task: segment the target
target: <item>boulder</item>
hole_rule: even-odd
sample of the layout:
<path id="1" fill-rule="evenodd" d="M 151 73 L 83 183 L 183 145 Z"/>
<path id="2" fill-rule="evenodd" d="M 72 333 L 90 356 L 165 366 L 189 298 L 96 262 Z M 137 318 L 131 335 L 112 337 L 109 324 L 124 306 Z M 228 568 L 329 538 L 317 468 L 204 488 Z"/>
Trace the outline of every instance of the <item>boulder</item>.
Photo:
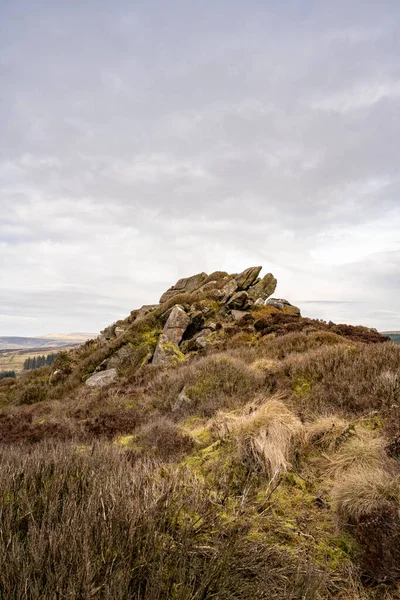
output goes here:
<path id="1" fill-rule="evenodd" d="M 177 345 L 173 342 L 163 333 L 160 336 L 153 358 L 152 364 L 159 366 L 174 366 L 184 361 L 185 357 Z"/>
<path id="2" fill-rule="evenodd" d="M 251 267 L 247 269 L 240 274 L 236 275 L 235 279 L 238 285 L 238 289 L 243 290 L 247 290 L 256 280 L 263 266 L 257 266 L 255 267 Z"/>
<path id="3" fill-rule="evenodd" d="M 220 297 L 221 302 L 224 303 L 235 293 L 238 288 L 238 284 L 236 280 L 237 279 L 231 279 L 222 287 Z"/>
<path id="4" fill-rule="evenodd" d="M 179 306 L 175 305 L 171 311 L 164 327 L 163 332 L 167 339 L 177 345 L 181 342 L 184 333 L 190 322 L 190 318 L 184 310 Z"/>
<path id="5" fill-rule="evenodd" d="M 185 359 L 178 346 L 182 339 L 186 329 L 190 322 L 190 318 L 184 310 L 179 305 L 175 305 L 170 312 L 162 333 L 159 338 L 153 358 L 152 364 L 164 366 L 177 364 Z"/>
<path id="6" fill-rule="evenodd" d="M 128 343 L 120 348 L 108 359 L 107 364 L 107 368 L 116 368 L 120 366 L 123 362 L 129 360 L 129 359 L 135 351 Z"/>
<path id="7" fill-rule="evenodd" d="M 291 304 L 288 300 L 284 299 L 273 298 L 269 298 L 266 302 L 265 304 L 269 306 L 272 306 L 277 309 L 282 310 L 285 308 L 290 309 L 287 311 L 293 314 L 299 314 L 300 316 L 300 309 L 297 307 Z"/>
<path id="8" fill-rule="evenodd" d="M 158 308 L 160 304 L 153 304 L 151 305 L 144 305 L 139 309 L 136 312 L 135 319 L 140 319 L 147 315 L 148 313 L 152 312 Z M 131 313 L 131 314 L 135 311 L 132 311 Z"/>
<path id="9" fill-rule="evenodd" d="M 112 383 L 117 377 L 117 372 L 115 368 L 112 368 L 107 370 L 96 373 L 87 379 L 85 383 L 88 387 L 100 388 L 108 385 Z"/>
<path id="10" fill-rule="evenodd" d="M 230 309 L 236 310 L 240 310 L 245 308 L 248 304 L 249 297 L 246 291 L 240 291 L 235 294 L 228 300 L 227 305 Z"/>
<path id="11" fill-rule="evenodd" d="M 213 331 L 209 328 L 205 328 L 195 335 L 193 339 L 189 341 L 188 347 L 189 351 L 193 351 L 200 350 L 205 348 L 207 344 L 207 339 Z"/>
<path id="12" fill-rule="evenodd" d="M 121 327 L 117 326 L 116 328 L 115 326 L 115 336 L 118 337 L 124 333 L 125 331 L 125 329 Z"/>
<path id="13" fill-rule="evenodd" d="M 162 295 L 160 299 L 160 304 L 168 301 L 176 295 L 185 293 L 192 292 L 200 288 L 207 278 L 209 276 L 203 272 L 187 278 L 183 278 L 178 281 L 175 285 L 170 288 Z"/>
<path id="14" fill-rule="evenodd" d="M 251 299 L 255 301 L 260 298 L 265 300 L 274 293 L 275 289 L 276 289 L 277 281 L 274 276 L 270 272 L 267 275 L 248 289 L 248 294 Z"/>

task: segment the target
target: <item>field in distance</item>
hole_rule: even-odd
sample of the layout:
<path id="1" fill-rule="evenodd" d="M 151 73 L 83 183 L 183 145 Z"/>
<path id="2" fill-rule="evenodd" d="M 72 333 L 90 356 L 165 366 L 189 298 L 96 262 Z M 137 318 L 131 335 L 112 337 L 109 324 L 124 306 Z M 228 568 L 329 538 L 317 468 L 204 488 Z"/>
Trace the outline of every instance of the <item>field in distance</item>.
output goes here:
<path id="1" fill-rule="evenodd" d="M 94 333 L 79 333 L 55 334 L 48 334 L 38 337 L 34 337 L 0 336 L 0 350 L 17 350 L 61 347 L 68 345 L 74 345 L 84 343 L 86 340 L 95 338 L 98 335 Z"/>
<path id="2" fill-rule="evenodd" d="M 45 356 L 63 350 L 69 350 L 74 347 L 83 343 L 87 340 L 95 338 L 98 334 L 88 333 L 69 333 L 67 334 L 48 334 L 37 338 L 29 337 L 22 337 L 6 336 L 0 337 L 0 372 L 5 371 L 13 371 L 18 375 L 22 373 L 25 360 L 39 356 Z"/>
<path id="3" fill-rule="evenodd" d="M 46 356 L 53 353 L 56 353 L 61 350 L 70 350 L 78 344 L 73 344 L 56 347 L 52 346 L 31 349 L 17 350 L 0 350 L 0 372 L 7 371 L 14 371 L 16 375 L 20 375 L 23 370 L 25 359 L 41 356 Z"/>

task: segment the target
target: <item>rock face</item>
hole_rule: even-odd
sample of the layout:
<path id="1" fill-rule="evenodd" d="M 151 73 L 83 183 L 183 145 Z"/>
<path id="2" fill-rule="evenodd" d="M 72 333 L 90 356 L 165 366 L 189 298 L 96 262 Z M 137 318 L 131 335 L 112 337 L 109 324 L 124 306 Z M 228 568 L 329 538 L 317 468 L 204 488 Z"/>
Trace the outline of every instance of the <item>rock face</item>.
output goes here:
<path id="1" fill-rule="evenodd" d="M 107 370 L 96 373 L 87 379 L 85 383 L 88 387 L 100 388 L 108 385 L 114 381 L 117 377 L 117 372 L 115 368 L 112 368 Z"/>
<path id="2" fill-rule="evenodd" d="M 185 358 L 183 354 L 180 350 L 177 344 L 168 339 L 168 337 L 164 334 L 161 334 L 153 357 L 152 364 L 159 366 L 171 366 L 176 365 L 185 360 Z"/>
<path id="3" fill-rule="evenodd" d="M 236 291 L 238 288 L 238 284 L 236 280 L 237 279 L 232 279 L 226 283 L 222 288 L 220 298 L 221 296 L 221 302 L 223 303 L 227 301 Z"/>
<path id="4" fill-rule="evenodd" d="M 209 276 L 204 272 L 185 278 L 181 278 L 175 285 L 170 288 L 162 295 L 160 299 L 160 304 L 168 301 L 175 296 L 183 293 L 192 292 L 200 288 L 207 278 Z"/>
<path id="5" fill-rule="evenodd" d="M 230 308 L 234 310 L 240 310 L 245 309 L 249 302 L 249 298 L 247 292 L 243 291 L 240 292 L 238 292 L 232 296 L 230 300 L 228 300 L 227 305 Z"/>
<path id="6" fill-rule="evenodd" d="M 238 285 L 238 289 L 243 290 L 247 290 L 256 280 L 263 266 L 257 266 L 255 267 L 251 267 L 247 269 L 241 273 L 236 276 L 235 279 Z"/>
<path id="7" fill-rule="evenodd" d="M 158 365 L 162 365 L 174 363 L 181 353 L 180 352 L 178 346 L 181 341 L 186 329 L 190 322 L 190 318 L 184 310 L 176 304 L 171 311 L 158 342 L 153 358 L 153 364 Z"/>
<path id="8" fill-rule="evenodd" d="M 184 310 L 179 306 L 175 305 L 170 313 L 167 321 L 164 327 L 163 333 L 167 339 L 174 343 L 178 345 L 181 341 L 186 329 L 190 322 L 190 318 Z"/>
<path id="9" fill-rule="evenodd" d="M 254 301 L 260 298 L 265 300 L 274 293 L 275 289 L 276 289 L 277 281 L 274 276 L 269 272 L 265 277 L 248 289 L 248 293 L 249 297 Z"/>

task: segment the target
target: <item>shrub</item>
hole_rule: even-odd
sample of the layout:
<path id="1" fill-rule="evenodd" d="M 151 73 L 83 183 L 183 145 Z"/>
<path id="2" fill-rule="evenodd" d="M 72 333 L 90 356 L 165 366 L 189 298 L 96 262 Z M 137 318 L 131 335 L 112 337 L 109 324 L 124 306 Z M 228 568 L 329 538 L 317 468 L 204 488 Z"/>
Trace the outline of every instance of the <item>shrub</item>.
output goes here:
<path id="1" fill-rule="evenodd" d="M 293 458 L 296 447 L 303 438 L 304 429 L 300 420 L 278 399 L 272 398 L 259 406 L 249 405 L 246 411 L 238 415 L 230 414 L 220 415 L 216 418 L 214 426 L 222 437 L 227 436 L 234 438 L 240 450 L 243 460 L 266 473 L 270 479 L 287 469 L 289 461 Z"/>
<path id="2" fill-rule="evenodd" d="M 369 467 L 353 469 L 345 478 L 337 481 L 333 491 L 333 501 L 337 516 L 344 527 L 351 532 L 360 546 L 362 567 L 367 577 L 379 581 L 396 580 L 400 575 L 400 478 L 391 476 L 382 470 Z"/>
<path id="3" fill-rule="evenodd" d="M 161 401 L 165 409 L 170 410 L 175 403 L 180 392 L 184 389 L 186 396 L 191 400 L 191 404 L 186 404 L 184 410 L 194 412 L 199 416 L 212 416 L 218 409 L 238 406 L 245 403 L 256 393 L 261 390 L 264 380 L 263 374 L 250 369 L 244 362 L 223 354 L 214 354 L 194 360 L 191 364 L 182 366 L 179 370 L 172 369 L 158 373 L 149 386 L 148 391 Z"/>
<path id="4" fill-rule="evenodd" d="M 316 447 L 322 450 L 335 450 L 344 442 L 355 433 L 354 427 L 344 420 L 334 415 L 317 418 L 315 421 L 307 424 L 306 431 L 306 439 L 307 443 Z"/>
<path id="5" fill-rule="evenodd" d="M 297 597 L 316 599 L 324 580 L 311 562 L 296 560 L 291 554 L 268 543 L 264 536 L 251 536 L 245 506 L 232 509 L 228 519 L 210 497 L 202 481 L 187 469 L 168 467 L 149 461 L 137 461 L 133 467 L 124 452 L 102 446 L 76 450 L 70 447 L 44 445 L 28 454 L 15 449 L 2 454 L 0 458 L 0 554 L 8 559 L 3 561 L 0 581 L 0 598 L 98 598 L 104 600 L 122 600 L 128 598 L 146 600 L 204 600 L 208 598 L 252 600 L 256 598 L 277 598 L 288 600 Z"/>
<path id="6" fill-rule="evenodd" d="M 342 475 L 354 467 L 361 469 L 370 468 L 379 468 L 386 463 L 385 444 L 385 440 L 381 437 L 375 437 L 371 432 L 365 433 L 358 432 L 358 434 L 353 435 L 350 440 L 343 444 L 330 460 L 327 470 L 329 474 L 337 476 Z"/>
<path id="7" fill-rule="evenodd" d="M 301 378 L 309 382 L 310 386 L 307 394 L 299 403 L 303 409 L 317 414 L 340 410 L 344 413 L 361 413 L 366 410 L 386 408 L 400 399 L 398 385 L 388 384 L 388 376 L 383 373 L 397 373 L 400 369 L 400 346 L 390 343 L 385 344 L 352 346 L 344 345 L 317 348 L 304 354 L 291 354 L 285 358 L 277 375 L 277 387 L 294 390 L 295 383 Z"/>
<path id="8" fill-rule="evenodd" d="M 184 431 L 171 421 L 165 418 L 160 418 L 146 425 L 137 433 L 135 441 L 138 447 L 151 455 L 160 459 L 168 460 L 169 458 L 191 451 L 195 445 L 193 437 Z"/>

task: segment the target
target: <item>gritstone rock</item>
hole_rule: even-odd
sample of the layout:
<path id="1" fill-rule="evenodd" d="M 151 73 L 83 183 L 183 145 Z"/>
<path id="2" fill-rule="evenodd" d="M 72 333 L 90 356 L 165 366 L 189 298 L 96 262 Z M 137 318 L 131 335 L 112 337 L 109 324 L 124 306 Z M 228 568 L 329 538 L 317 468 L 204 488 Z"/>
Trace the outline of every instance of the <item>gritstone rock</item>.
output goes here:
<path id="1" fill-rule="evenodd" d="M 85 383 L 87 387 L 103 387 L 113 382 L 117 377 L 117 372 L 115 368 L 112 368 L 107 370 L 96 373 L 87 379 Z"/>
<path id="2" fill-rule="evenodd" d="M 183 278 L 178 281 L 175 285 L 170 288 L 162 295 L 160 299 L 160 304 L 168 301 L 176 295 L 189 292 L 192 292 L 200 288 L 209 275 L 203 272 L 187 278 Z"/>
<path id="3" fill-rule="evenodd" d="M 181 353 L 178 347 L 178 345 L 181 341 L 186 329 L 190 322 L 190 318 L 180 306 L 176 305 L 172 308 L 157 345 L 153 359 L 153 364 L 159 365 L 176 364 L 178 357 L 181 358 Z"/>
<path id="4" fill-rule="evenodd" d="M 258 276 L 263 266 L 257 266 L 255 267 L 251 267 L 247 269 L 241 273 L 236 276 L 235 279 L 238 285 L 238 288 L 242 290 L 246 290 L 254 283 Z"/>
<path id="5" fill-rule="evenodd" d="M 270 272 L 260 281 L 248 289 L 248 294 L 251 299 L 254 300 L 261 298 L 265 300 L 274 293 L 275 289 L 276 289 L 277 281 L 274 276 Z"/>
<path id="6" fill-rule="evenodd" d="M 152 364 L 160 366 L 171 366 L 176 365 L 185 360 L 184 356 L 177 345 L 173 342 L 172 342 L 164 333 L 160 335 L 156 349 L 153 357 Z"/>
<path id="7" fill-rule="evenodd" d="M 291 304 L 288 300 L 284 299 L 273 298 L 269 298 L 266 302 L 265 304 L 269 306 L 272 306 L 277 309 L 282 310 L 286 307 L 290 307 L 290 311 L 294 314 L 300 314 L 300 309 L 297 307 Z"/>
<path id="8" fill-rule="evenodd" d="M 244 308 L 248 305 L 248 302 L 249 298 L 247 292 L 243 291 L 241 291 L 233 295 L 227 303 L 227 306 L 232 309 L 236 310 L 240 310 Z"/>

